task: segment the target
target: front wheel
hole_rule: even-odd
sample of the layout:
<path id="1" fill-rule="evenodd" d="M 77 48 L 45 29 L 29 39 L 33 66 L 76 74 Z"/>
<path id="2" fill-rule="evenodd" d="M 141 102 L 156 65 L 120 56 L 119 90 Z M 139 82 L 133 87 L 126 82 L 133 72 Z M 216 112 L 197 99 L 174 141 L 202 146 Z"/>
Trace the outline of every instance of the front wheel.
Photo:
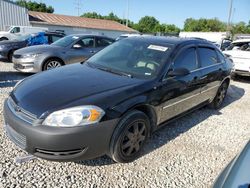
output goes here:
<path id="1" fill-rule="evenodd" d="M 150 124 L 149 119 L 144 113 L 140 111 L 134 110 L 126 115 L 120 122 L 115 130 L 111 140 L 110 149 L 110 156 L 114 161 L 122 163 L 130 162 L 136 159 L 139 155 L 145 143 L 149 136 L 150 128 Z"/>
<path id="2" fill-rule="evenodd" d="M 214 109 L 219 109 L 221 106 L 224 100 L 227 93 L 228 85 L 230 85 L 226 82 L 223 82 L 221 86 L 220 86 L 214 99 L 210 104 L 209 106 Z"/>
<path id="3" fill-rule="evenodd" d="M 43 67 L 43 71 L 49 70 L 63 66 L 63 64 L 61 60 L 54 58 L 47 60 L 44 65 Z"/>

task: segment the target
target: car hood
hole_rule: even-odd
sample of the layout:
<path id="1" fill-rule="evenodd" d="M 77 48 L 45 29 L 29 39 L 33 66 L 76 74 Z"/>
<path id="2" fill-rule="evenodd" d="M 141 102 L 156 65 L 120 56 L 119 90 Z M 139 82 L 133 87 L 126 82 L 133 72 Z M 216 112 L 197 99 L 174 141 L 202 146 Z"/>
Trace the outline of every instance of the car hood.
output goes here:
<path id="1" fill-rule="evenodd" d="M 20 107 L 29 112 L 39 117 L 44 113 L 49 111 L 53 111 L 61 108 L 69 104 L 84 98 L 90 98 L 105 92 L 129 86 L 134 86 L 142 82 L 142 80 L 127 77 L 114 74 L 97 69 L 89 67 L 90 66 L 82 64 L 78 63 L 80 64 L 75 64 L 66 66 L 56 69 L 40 73 L 36 75 L 29 77 L 19 84 L 14 90 L 11 95 L 14 100 Z"/>
<path id="2" fill-rule="evenodd" d="M 0 36 L 3 35 L 8 34 L 8 32 L 4 31 L 0 31 Z"/>
<path id="3" fill-rule="evenodd" d="M 15 54 L 21 55 L 26 54 L 32 53 L 32 54 L 36 53 L 40 53 L 47 52 L 53 50 L 59 50 L 63 48 L 61 47 L 49 45 L 37 45 L 35 46 L 30 46 L 16 51 Z"/>

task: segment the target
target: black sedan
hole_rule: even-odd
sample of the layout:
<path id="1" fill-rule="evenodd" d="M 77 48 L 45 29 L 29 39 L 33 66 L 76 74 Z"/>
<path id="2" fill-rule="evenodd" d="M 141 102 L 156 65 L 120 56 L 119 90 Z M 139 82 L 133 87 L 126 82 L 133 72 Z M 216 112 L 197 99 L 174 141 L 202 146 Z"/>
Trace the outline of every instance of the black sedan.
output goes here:
<path id="1" fill-rule="evenodd" d="M 40 34 L 29 34 L 22 36 L 18 37 L 17 39 L 13 40 L 0 41 L 0 58 L 7 59 L 11 62 L 12 62 L 13 53 L 17 50 L 28 46 L 43 44 L 50 44 L 65 36 L 65 34 L 56 32 L 40 32 L 43 33 L 40 38 Z M 42 37 L 42 41 L 41 39 Z"/>
<path id="2" fill-rule="evenodd" d="M 5 128 L 10 139 L 21 148 L 31 154 L 44 159 L 60 161 L 75 161 L 93 158 L 107 154 L 116 162 L 130 162 L 137 158 L 150 135 L 164 124 L 202 106 L 207 105 L 216 109 L 220 107 L 226 95 L 230 80 L 230 70 L 228 61 L 214 45 L 203 40 L 160 37 L 132 37 L 114 43 L 99 52 L 84 63 L 70 65 L 29 77 L 18 83 L 5 102 L 4 107 Z"/>

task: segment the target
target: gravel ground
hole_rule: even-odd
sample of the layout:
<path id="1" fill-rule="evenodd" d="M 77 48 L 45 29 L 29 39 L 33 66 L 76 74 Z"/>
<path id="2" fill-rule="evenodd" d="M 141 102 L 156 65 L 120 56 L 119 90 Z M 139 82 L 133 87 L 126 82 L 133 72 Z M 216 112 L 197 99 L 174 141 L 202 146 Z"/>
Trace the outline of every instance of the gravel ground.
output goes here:
<path id="1" fill-rule="evenodd" d="M 14 160 L 16 156 L 23 156 L 26 154 L 8 140 L 3 129 L 3 120 L 2 109 L 4 100 L 8 95 L 15 83 L 28 75 L 18 73 L 12 69 L 12 64 L 0 62 L 0 152 L 0 187 L 191 187 L 207 187 L 211 186 L 220 172 L 233 158 L 241 149 L 250 137 L 250 79 L 243 78 L 239 81 L 231 83 L 226 100 L 222 109 L 218 111 L 211 110 L 207 108 L 203 108 L 188 115 L 164 127 L 160 130 L 156 132 L 148 142 L 142 157 L 132 163 L 126 164 L 117 164 L 112 162 L 109 158 L 105 157 L 93 160 L 88 160 L 81 164 L 73 163 L 62 163 L 54 162 L 38 159 L 21 164 L 16 164 Z"/>

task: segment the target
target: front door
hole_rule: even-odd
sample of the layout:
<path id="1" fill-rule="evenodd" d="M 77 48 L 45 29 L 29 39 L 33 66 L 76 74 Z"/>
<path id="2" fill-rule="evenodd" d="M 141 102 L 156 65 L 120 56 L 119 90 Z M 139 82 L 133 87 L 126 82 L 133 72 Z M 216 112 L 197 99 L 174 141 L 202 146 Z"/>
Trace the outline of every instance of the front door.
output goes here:
<path id="1" fill-rule="evenodd" d="M 173 70 L 177 68 L 187 68 L 190 72 L 190 74 L 183 76 L 176 76 L 172 77 L 167 75 L 166 74 L 165 79 L 160 87 L 161 101 L 161 114 L 160 123 L 169 120 L 174 117 L 188 110 L 201 103 L 200 92 L 200 78 L 201 74 L 199 69 L 198 71 L 198 65 L 196 47 L 189 47 L 182 50 L 181 51 L 174 60 L 171 69 Z"/>
<path id="2" fill-rule="evenodd" d="M 69 58 L 69 63 L 74 63 L 81 62 L 85 61 L 95 53 L 95 41 L 94 37 L 86 37 L 79 39 L 72 47 L 69 53 L 67 53 L 67 54 Z M 78 45 L 79 46 L 78 48 L 74 48 L 74 45 Z"/>

